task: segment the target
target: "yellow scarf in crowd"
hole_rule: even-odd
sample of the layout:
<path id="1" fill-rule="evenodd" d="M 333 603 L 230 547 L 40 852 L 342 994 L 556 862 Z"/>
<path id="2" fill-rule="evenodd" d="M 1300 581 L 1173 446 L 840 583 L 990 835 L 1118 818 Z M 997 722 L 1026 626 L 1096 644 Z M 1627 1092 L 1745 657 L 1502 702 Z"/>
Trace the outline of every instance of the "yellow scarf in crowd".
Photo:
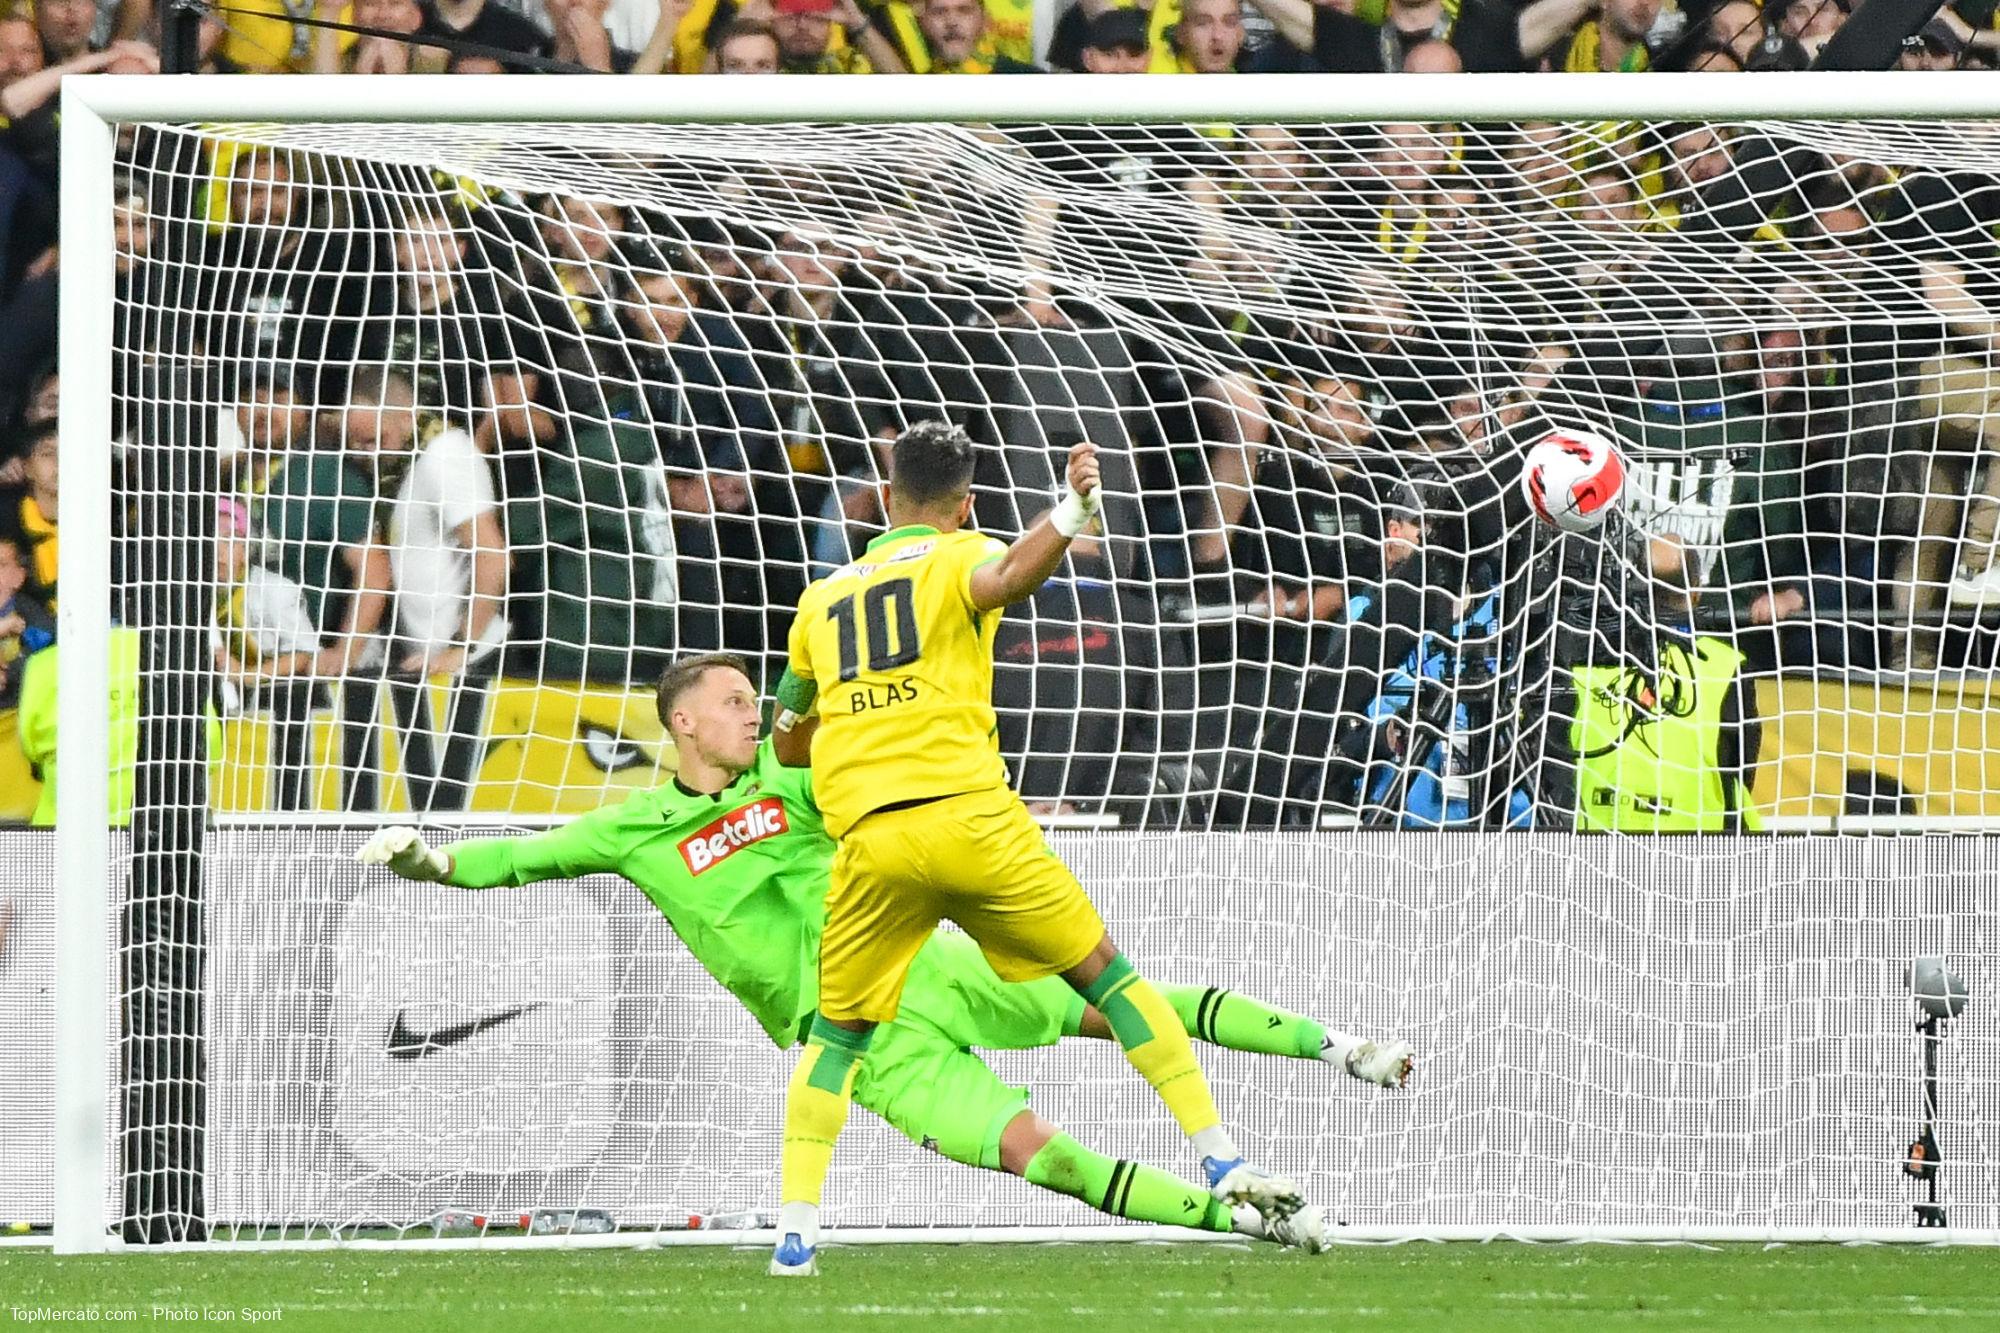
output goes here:
<path id="1" fill-rule="evenodd" d="M 1431 224 L 1427 211 L 1418 208 L 1413 221 L 1405 229 L 1404 220 L 1393 207 L 1384 207 L 1379 214 L 1377 241 L 1382 251 L 1398 263 L 1413 263 L 1420 255 L 1431 231 Z"/>
<path id="2" fill-rule="evenodd" d="M 1353 13 L 1356 18 L 1368 23 L 1379 26 L 1387 20 L 1388 0 L 1358 0 Z M 1449 25 L 1454 25 L 1461 9 L 1460 0 L 1444 0 L 1443 9 Z"/>
<path id="3" fill-rule="evenodd" d="M 933 61 L 915 16 L 913 5 L 903 0 L 894 0 L 882 6 L 879 16 L 891 34 L 892 43 L 903 53 L 912 73 L 991 73 L 1000 56 L 1025 63 L 1033 62 L 1033 0 L 984 0 L 987 22 L 977 50 L 967 60 L 950 64 Z"/>
<path id="4" fill-rule="evenodd" d="M 236 661 L 246 667 L 254 667 L 262 660 L 253 637 L 248 631 L 247 604 L 247 587 L 239 584 L 218 591 L 217 620 L 223 630 L 227 650 Z"/>
<path id="5" fill-rule="evenodd" d="M 1569 47 L 1564 64 L 1564 72 L 1600 72 L 1602 40 L 1601 20 L 1583 25 L 1576 32 Z M 1617 72 L 1639 72 L 1647 70 L 1650 64 L 1648 52 L 1643 43 L 1636 43 L 1619 64 Z"/>
<path id="6" fill-rule="evenodd" d="M 23 496 L 20 502 L 20 530 L 28 546 L 28 554 L 37 584 L 44 589 L 56 586 L 58 567 L 57 523 L 44 519 L 32 496 Z M 52 613 L 56 608 L 54 598 L 49 598 L 48 608 Z"/>

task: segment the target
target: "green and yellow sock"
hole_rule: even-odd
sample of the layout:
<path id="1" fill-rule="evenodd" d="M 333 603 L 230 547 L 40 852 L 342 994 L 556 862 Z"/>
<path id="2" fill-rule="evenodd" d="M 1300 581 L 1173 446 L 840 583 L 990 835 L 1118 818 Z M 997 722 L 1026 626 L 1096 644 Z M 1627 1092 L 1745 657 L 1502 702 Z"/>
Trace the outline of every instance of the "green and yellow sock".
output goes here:
<path id="1" fill-rule="evenodd" d="M 835 1025 L 816 1015 L 804 1048 L 792 1072 L 787 1091 L 781 1158 L 781 1202 L 818 1205 L 835 1145 L 846 1120 L 856 1074 L 873 1032 L 856 1032 Z"/>
<path id="2" fill-rule="evenodd" d="M 1116 1161 L 1087 1148 L 1066 1134 L 1058 1133 L 1027 1163 L 1023 1177 L 1038 1186 L 1073 1197 L 1113 1216 L 1224 1233 L 1233 1231 L 1231 1210 L 1207 1192 L 1152 1167 L 1125 1160 Z"/>
<path id="3" fill-rule="evenodd" d="M 1208 1085 L 1196 1061 L 1186 1029 L 1164 998 L 1120 955 L 1115 956 L 1095 981 L 1080 990 L 1086 1001 L 1102 1014 L 1131 1064 L 1159 1094 L 1185 1134 L 1192 1136 L 1218 1126 L 1220 1118 Z"/>
<path id="4" fill-rule="evenodd" d="M 1323 1025 L 1230 990 L 1164 984 L 1159 988 L 1189 1035 L 1206 1042 L 1238 1051 L 1319 1060 L 1326 1032 Z"/>

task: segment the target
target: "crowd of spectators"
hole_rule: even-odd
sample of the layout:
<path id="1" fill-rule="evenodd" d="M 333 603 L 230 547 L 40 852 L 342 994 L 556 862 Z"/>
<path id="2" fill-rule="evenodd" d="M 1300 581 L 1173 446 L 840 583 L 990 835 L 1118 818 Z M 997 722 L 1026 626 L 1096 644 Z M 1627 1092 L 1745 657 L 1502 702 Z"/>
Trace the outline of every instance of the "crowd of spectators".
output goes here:
<path id="1" fill-rule="evenodd" d="M 1037 57 L 1033 0 L 455 0 L 238 0 L 207 12 L 198 51 L 205 72 L 466 73 L 560 70 L 629 74 L 768 73 L 1282 72 L 1641 71 L 1658 69 L 1727 72 L 1807 68 L 1991 68 L 2000 45 L 1988 0 L 1955 0 L 1905 39 L 1906 23 L 1849 25 L 1852 0 L 1688 0 L 1185 0 L 1077 0 L 1060 8 L 1047 49 Z M 157 0 L 54 0 L 18 6 L 0 32 L 0 83 L 8 87 L 5 113 L 18 121 L 46 99 L 62 72 L 140 73 L 156 65 Z"/>
<path id="2" fill-rule="evenodd" d="M 214 651 L 226 705 L 273 716 L 276 804 L 311 803 L 310 716 L 338 703 L 344 802 L 377 804 L 385 697 L 413 805 L 460 806 L 481 756 L 477 722 L 494 676 L 630 683 L 681 651 L 726 647 L 775 666 L 798 591 L 880 532 L 883 445 L 912 420 L 949 415 L 983 444 L 980 522 L 1003 533 L 1029 522 L 1052 489 L 1051 459 L 1080 434 L 1107 447 L 1108 522 L 997 645 L 1004 739 L 1030 797 L 1052 808 L 1233 792 L 1239 818 L 1366 803 L 1384 735 L 1408 745 L 1426 678 L 1476 674 L 1491 697 L 1445 728 L 1483 732 L 1481 768 L 1517 745 L 1515 700 L 1578 663 L 1655 658 L 1658 635 L 1724 632 L 1761 668 L 1929 668 L 1948 647 L 1950 606 L 1999 606 L 2000 180 L 1909 158 L 1852 160 L 1752 126 L 1527 124 L 1510 127 L 1039 126 L 986 141 L 1019 174 L 1011 272 L 1110 275 L 1100 292 L 915 263 L 882 242 L 717 220 L 711 210 L 516 193 L 417 172 L 381 189 L 330 160 L 170 135 L 134 144 L 118 189 L 120 457 L 147 447 L 149 403 L 203 401 L 221 472 Z M 307 26 L 300 11 L 247 0 L 204 25 L 208 69 L 458 73 L 573 67 L 636 73 L 1034 72 L 1031 5 L 1003 0 L 704 0 L 320 4 L 316 17 L 373 31 Z M 1822 58 L 1849 16 L 1838 0 L 1664 10 L 1658 0 L 1421 0 L 1160 0 L 1152 9 L 1077 3 L 1056 24 L 1046 66 L 1081 72 L 1780 69 Z M 0 475 L 0 709 L 21 658 L 49 640 L 56 597 L 55 92 L 61 72 L 156 70 L 149 4 L 39 0 L 32 18 L 0 19 L 1 414 L 16 424 Z M 1588 570 L 1523 524 L 1513 475 L 1524 439 L 1553 419 L 1591 423 L 1626 443 L 1634 475 L 1626 519 Z M 1903 47 L 1847 56 L 1923 70 L 1992 60 L 1992 14 L 1945 9 Z M 1452 821 L 1520 823 L 1546 798 L 1530 776 L 1468 796 L 1447 754 L 1435 785 Z M 1128 219 L 1064 201 L 1063 186 L 1141 202 Z M 1500 635 L 1521 640 L 1438 655 L 1425 636 Z"/>

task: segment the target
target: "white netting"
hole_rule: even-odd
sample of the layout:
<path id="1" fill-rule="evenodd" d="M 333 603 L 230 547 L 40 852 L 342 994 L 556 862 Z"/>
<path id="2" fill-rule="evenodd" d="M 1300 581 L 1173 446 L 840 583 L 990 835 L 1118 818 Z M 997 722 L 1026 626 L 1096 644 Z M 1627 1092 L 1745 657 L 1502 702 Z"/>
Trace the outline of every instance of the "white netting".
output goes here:
<path id="1" fill-rule="evenodd" d="M 215 529 L 214 590 L 181 603 L 222 669 L 213 800 L 222 815 L 488 811 L 518 820 L 588 809 L 670 771 L 649 685 L 675 653 L 726 647 L 774 680 L 797 593 L 881 530 L 882 446 L 910 422 L 947 416 L 981 444 L 976 521 L 1009 536 L 1049 504 L 1071 440 L 1103 447 L 1107 523 L 999 636 L 1000 737 L 1025 798 L 1054 814 L 1194 832 L 1361 825 L 1731 832 L 1802 816 L 1987 814 L 1988 756 L 2000 436 L 2000 193 L 1990 124 L 1726 124 L 1021 127 L 262 125 L 138 128 L 122 164 L 116 384 L 120 604 L 158 609 L 162 582 L 211 576 L 173 562 L 159 512 Z M 1742 916 L 1798 882 L 1742 850 L 1716 903 L 1677 899 L 1682 863 L 1664 844 L 1543 844 L 1566 884 L 1601 857 L 1624 943 L 1581 928 L 1565 898 L 1521 898 L 1523 842 L 1443 838 L 1424 864 L 1465 893 L 1448 928 L 1310 871 L 1283 836 L 1230 846 L 1211 906 L 1283 956 L 1272 997 L 1409 1029 L 1466 1055 L 1434 1076 L 1420 1112 L 1376 1110 L 1289 1070 L 1232 1110 L 1381 1225 L 1892 1225 L 1906 1206 L 1881 1135 L 1847 1144 L 1836 1189 L 1781 1125 L 1826 1077 L 1774 995 L 1731 1026 L 1729 947 L 1700 986 L 1670 977 L 1683 929 L 1780 950 L 1825 946 Z M 343 1120 L 307 1090 L 345 1082 L 312 1033 L 249 1018 L 254 1040 L 210 1056 L 212 1102 L 269 1134 L 227 1169 L 214 1216 L 258 1225 L 409 1220 L 453 1191 L 563 1201 L 599 1179 L 603 1133 L 649 1141 L 662 1114 L 752 1140 L 745 1081 L 533 1064 L 492 1075 L 523 1127 L 513 1151 L 470 1123 L 421 1151 L 291 1192 L 278 1161 L 340 1162 Z M 404 895 L 368 936 L 325 943 L 370 892 L 328 846 L 276 840 L 277 874 L 327 884 L 328 920 L 269 928 L 361 971 L 323 965 L 274 982 L 286 1011 L 361 1033 L 406 1000 L 477 1011 L 518 964 L 503 938 L 446 959 Z M 1622 508 L 1596 533 L 1563 537 L 1531 518 L 1518 484 L 1525 447 L 1557 423 L 1616 439 L 1629 472 Z M 1225 982 L 1262 950 L 1189 921 L 1168 943 L 1140 937 L 1170 906 L 1125 907 L 1195 845 L 1164 843 L 1098 867 L 1110 918 L 1140 957 Z M 1420 971 L 1533 937 L 1555 957 L 1534 1016 L 1475 987 L 1434 1013 Z M 618 1051 L 632 997 L 576 1000 L 544 960 L 529 970 L 549 1045 L 592 1059 Z M 1737 1145 L 1766 1156 L 1709 1177 L 1715 1062 L 1739 1061 L 1752 1083 Z M 1866 1003 L 1889 1005 L 1895 949 L 1968 950 L 1989 918 L 1940 906 L 1936 939 L 1870 943 Z M 605 923 L 529 897 L 582 969 L 621 967 L 633 944 Z M 1121 1070 L 1070 1073 L 1065 1114 L 1105 1138 L 1123 1134 Z M 1386 1195 L 1317 1155 L 1367 1142 L 1411 1167 Z M 1898 1008 L 1849 1072 L 1884 1107 Z M 1637 1167 L 1599 1150 L 1634 1131 L 1694 1155 Z M 218 906 L 215 976 L 229 978 L 249 918 Z M 1625 987 L 1666 967 L 1670 983 L 1605 1029 Z M 672 1110 L 633 1110 L 623 1078 L 658 1079 Z M 1300 926 L 1349 901 L 1370 925 Z M 658 1192 L 625 1209 L 656 1221 L 684 1204 Z M 1577 1093 L 1568 1122 L 1541 1099 L 1553 1087 Z M 438 1090 L 404 1089 L 413 1127 Z"/>
<path id="2" fill-rule="evenodd" d="M 346 682 L 253 690 L 246 724 L 230 725 L 224 808 L 578 809 L 658 771 L 647 717 L 622 697 L 676 651 L 723 646 L 773 664 L 796 591 L 879 529 L 880 445 L 911 420 L 947 415 L 986 446 L 978 521 L 1004 535 L 1049 503 L 1061 445 L 1084 434 L 1105 446 L 1114 498 L 1107 528 L 1002 644 L 1006 739 L 1030 798 L 1178 825 L 1309 824 L 1377 797 L 1407 819 L 1564 827 L 1575 816 L 1574 758 L 1602 728 L 1644 729 L 1703 638 L 1823 681 L 1885 668 L 1984 665 L 1993 527 L 1995 186 L 1986 125 L 1605 125 L 1481 127 L 575 127 L 407 125 L 377 136 L 341 124 L 146 132 L 130 181 L 156 219 L 125 281 L 129 436 L 176 383 L 210 412 L 235 513 L 242 651 Z M 1600 536 L 1560 541 L 1530 521 L 1515 487 L 1524 445 L 1553 421 L 1618 439 L 1631 471 L 1623 514 Z M 1403 667 L 1449 678 L 1448 748 L 1369 722 L 1425 710 Z M 343 398 L 388 393 L 392 463 L 338 450 L 359 421 Z M 1723 744 L 1694 743 L 1739 777 L 1756 757 L 1749 688 L 1733 689 Z M 1843 780 L 1759 794 L 1777 814 L 1831 814 L 1849 797 Z M 1420 630 L 1490 622 L 1481 648 L 1413 654 Z M 416 671 L 470 648 L 472 687 L 418 691 Z M 1386 533 L 1386 517 L 1414 505 L 1428 522 L 1418 555 Z M 1429 810 L 1424 752 L 1466 808 Z M 344 663 L 328 647 L 365 624 L 386 633 Z M 554 733 L 562 754 L 525 754 L 499 738 Z M 1592 692 L 1641 702 L 1571 722 Z"/>

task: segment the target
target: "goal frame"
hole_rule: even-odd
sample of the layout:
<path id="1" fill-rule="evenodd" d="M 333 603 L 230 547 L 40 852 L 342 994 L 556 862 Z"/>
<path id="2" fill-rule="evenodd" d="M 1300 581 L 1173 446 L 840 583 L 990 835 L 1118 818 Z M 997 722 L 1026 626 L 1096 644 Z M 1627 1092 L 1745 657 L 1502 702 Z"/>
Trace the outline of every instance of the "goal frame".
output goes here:
<path id="1" fill-rule="evenodd" d="M 113 301 L 113 172 L 119 123 L 447 121 L 460 123 L 1087 122 L 1243 121 L 1268 123 L 1477 122 L 1721 119 L 2000 119 L 2000 79 L 1974 73 L 1802 72 L 1723 80 L 1694 74 L 1605 75 L 1471 74 L 1449 79 L 1413 79 L 1387 75 L 1004 79 L 879 76 L 857 80 L 582 77 L 535 81 L 532 110 L 525 110 L 517 81 L 416 76 L 381 81 L 322 75 L 210 77 L 72 75 L 61 88 L 61 246 L 65 289 L 59 323 L 61 519 L 66 540 L 59 628 L 65 651 L 58 720 L 60 734 L 55 1035 L 55 1250 L 62 1254 L 124 1249 L 105 1221 L 114 1145 L 106 1112 L 117 1069 L 110 989 L 113 923 L 105 887 L 112 840 L 101 813 L 108 801 L 107 647 L 110 622 Z M 1720 1228 L 1735 1234 L 1578 1231 L 1552 1235 L 1453 1227 L 1430 1238 L 1612 1239 L 1642 1241 L 1709 1239 L 1938 1241 L 1938 1233 L 1913 1229 L 1855 1235 L 1754 1228 Z M 1949 1240 L 2000 1242 L 2000 1234 L 1959 1232 Z"/>

